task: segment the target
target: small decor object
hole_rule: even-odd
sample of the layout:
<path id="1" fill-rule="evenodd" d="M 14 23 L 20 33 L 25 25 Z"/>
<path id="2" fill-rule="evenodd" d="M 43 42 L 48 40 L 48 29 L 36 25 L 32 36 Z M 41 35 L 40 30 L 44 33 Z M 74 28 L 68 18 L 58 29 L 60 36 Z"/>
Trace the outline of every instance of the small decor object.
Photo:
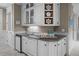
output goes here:
<path id="1" fill-rule="evenodd" d="M 52 19 L 48 19 L 50 18 L 46 19 L 45 20 L 45 24 L 52 24 L 53 23 Z"/>
<path id="2" fill-rule="evenodd" d="M 51 10 L 51 6 L 49 5 L 47 5 L 46 8 L 47 10 Z"/>
<path id="3" fill-rule="evenodd" d="M 51 15 L 50 11 L 49 13 L 48 11 L 46 14 L 47 17 L 50 17 Z"/>

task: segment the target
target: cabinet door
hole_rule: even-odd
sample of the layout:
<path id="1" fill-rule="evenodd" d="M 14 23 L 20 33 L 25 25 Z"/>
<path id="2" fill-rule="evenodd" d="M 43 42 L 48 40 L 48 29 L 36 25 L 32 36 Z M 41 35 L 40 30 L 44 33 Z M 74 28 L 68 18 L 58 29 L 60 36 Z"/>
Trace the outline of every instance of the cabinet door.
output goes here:
<path id="1" fill-rule="evenodd" d="M 60 41 L 62 40 L 58 41 L 58 46 L 57 44 L 58 48 L 58 53 L 57 51 L 58 56 L 62 56 L 62 41 Z"/>
<path id="2" fill-rule="evenodd" d="M 24 26 L 26 23 L 26 12 L 25 8 L 26 10 L 26 5 L 24 3 L 21 8 L 21 17 L 22 23 L 20 23 Z"/>
<path id="3" fill-rule="evenodd" d="M 16 48 L 20 53 L 20 37 L 16 36 Z"/>
<path id="4" fill-rule="evenodd" d="M 60 4 L 59 3 L 55 3 L 53 7 L 55 8 L 53 8 L 54 10 L 54 17 L 53 15 L 54 19 L 54 21 L 53 19 L 54 23 L 55 26 L 59 26 L 60 24 Z"/>
<path id="5" fill-rule="evenodd" d="M 49 56 L 57 56 L 57 42 L 49 42 Z"/>
<path id="6" fill-rule="evenodd" d="M 28 48 L 28 38 L 26 37 L 22 37 L 22 51 L 27 54 Z"/>
<path id="7" fill-rule="evenodd" d="M 30 9 L 26 10 L 25 14 L 26 13 L 24 16 L 26 16 L 25 20 L 26 24 L 29 24 L 30 23 L 30 19 L 29 14 L 30 13 L 29 10 Z"/>
<path id="8" fill-rule="evenodd" d="M 30 24 L 34 24 L 34 8 L 31 8 L 30 11 Z"/>
<path id="9" fill-rule="evenodd" d="M 66 49 L 67 45 L 66 46 L 67 41 L 66 43 L 66 38 L 63 38 L 62 41 L 62 55 L 63 57 L 66 53 Z"/>
<path id="10" fill-rule="evenodd" d="M 41 3 L 40 5 L 34 8 L 34 24 L 39 25 L 43 25 L 44 23 L 44 4 Z"/>
<path id="11" fill-rule="evenodd" d="M 38 56 L 48 56 L 49 54 L 48 47 L 48 43 L 44 41 L 38 40 Z"/>
<path id="12" fill-rule="evenodd" d="M 28 52 L 32 55 L 36 56 L 37 54 L 37 40 L 32 38 L 29 38 L 28 43 Z"/>

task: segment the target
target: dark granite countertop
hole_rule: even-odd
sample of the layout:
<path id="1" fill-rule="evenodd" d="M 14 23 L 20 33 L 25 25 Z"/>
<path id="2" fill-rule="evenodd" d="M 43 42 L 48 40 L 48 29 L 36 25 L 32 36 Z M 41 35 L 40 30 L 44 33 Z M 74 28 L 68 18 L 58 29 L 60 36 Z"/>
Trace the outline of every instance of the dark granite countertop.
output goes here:
<path id="1" fill-rule="evenodd" d="M 19 33 L 21 34 L 17 34 L 15 35 L 24 36 L 30 38 L 36 39 L 39 40 L 52 42 L 53 41 L 58 41 L 63 38 L 67 36 L 65 35 L 59 35 L 59 34 L 54 36 L 57 36 L 55 38 L 53 37 L 41 37 L 34 35 L 30 35 L 23 33 Z"/>

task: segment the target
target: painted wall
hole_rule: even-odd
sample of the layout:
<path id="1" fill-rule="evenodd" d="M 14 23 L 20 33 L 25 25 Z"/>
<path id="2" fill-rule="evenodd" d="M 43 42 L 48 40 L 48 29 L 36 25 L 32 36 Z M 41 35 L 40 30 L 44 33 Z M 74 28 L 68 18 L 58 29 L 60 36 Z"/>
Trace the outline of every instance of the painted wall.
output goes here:
<path id="1" fill-rule="evenodd" d="M 59 32 L 63 29 L 65 29 L 65 32 L 68 32 L 68 3 L 61 3 L 60 6 L 60 26 L 58 27 L 56 27 L 56 31 L 60 31 Z"/>
<path id="2" fill-rule="evenodd" d="M 6 31 L 6 11 L 7 10 L 3 9 L 3 31 Z"/>
<path id="3" fill-rule="evenodd" d="M 19 20 L 20 22 L 21 23 L 21 6 L 16 4 L 14 4 L 14 30 L 15 32 L 20 31 L 25 31 L 25 30 L 21 25 L 21 24 L 16 24 L 16 21 Z"/>

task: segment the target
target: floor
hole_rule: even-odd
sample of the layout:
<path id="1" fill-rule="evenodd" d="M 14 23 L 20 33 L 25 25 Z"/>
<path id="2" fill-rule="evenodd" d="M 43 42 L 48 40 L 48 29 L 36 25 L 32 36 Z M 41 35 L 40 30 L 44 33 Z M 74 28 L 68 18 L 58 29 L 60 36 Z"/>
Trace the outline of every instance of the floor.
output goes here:
<path id="1" fill-rule="evenodd" d="M 2 36 L 1 35 L 0 33 L 0 56 L 25 56 L 25 54 L 19 53 L 15 50 L 10 47 L 6 42 L 6 38 Z"/>

